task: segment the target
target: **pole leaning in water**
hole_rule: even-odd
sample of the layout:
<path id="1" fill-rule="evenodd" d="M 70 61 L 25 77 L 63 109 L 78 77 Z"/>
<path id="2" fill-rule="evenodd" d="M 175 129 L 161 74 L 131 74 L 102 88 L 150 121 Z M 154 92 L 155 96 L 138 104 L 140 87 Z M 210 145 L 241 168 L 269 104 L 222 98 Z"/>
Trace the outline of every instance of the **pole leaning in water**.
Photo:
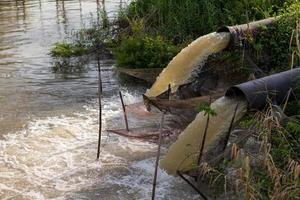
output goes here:
<path id="1" fill-rule="evenodd" d="M 156 159 L 155 168 L 153 183 L 152 194 L 152 198 L 150 199 L 154 200 L 155 198 L 155 194 L 156 186 L 157 176 L 158 166 L 160 154 L 161 147 L 162 133 L 163 126 L 164 120 L 165 112 L 162 112 L 162 115 L 161 120 L 159 133 L 158 148 Z"/>
<path id="2" fill-rule="evenodd" d="M 102 92 L 102 88 L 101 71 L 100 60 L 99 55 L 97 55 L 97 59 L 98 75 L 98 93 L 99 109 L 99 122 L 98 139 L 98 144 L 97 155 L 97 159 L 99 159 L 100 155 L 101 145 L 102 129 L 102 104 L 101 100 Z"/>
<path id="3" fill-rule="evenodd" d="M 119 91 L 119 94 L 122 106 L 124 118 L 126 127 L 126 131 L 129 132 L 129 128 L 127 116 L 126 109 L 123 98 L 121 91 Z"/>

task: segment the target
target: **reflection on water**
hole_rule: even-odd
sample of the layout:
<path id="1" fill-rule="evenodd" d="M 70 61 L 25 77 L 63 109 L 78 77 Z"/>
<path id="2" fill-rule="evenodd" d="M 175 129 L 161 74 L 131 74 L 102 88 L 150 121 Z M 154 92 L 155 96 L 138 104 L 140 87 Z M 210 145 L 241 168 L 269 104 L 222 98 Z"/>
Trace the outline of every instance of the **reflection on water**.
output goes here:
<path id="1" fill-rule="evenodd" d="M 55 42 L 66 39 L 69 33 L 82 27 L 90 25 L 91 13 L 97 17 L 96 11 L 104 8 L 101 0 L 0 0 L 0 174 L 0 199 L 121 199 L 149 199 L 152 182 L 153 158 L 156 149 L 155 145 L 143 142 L 131 141 L 103 132 L 103 146 L 101 154 L 101 162 L 95 161 L 97 142 L 97 104 L 95 100 L 97 92 L 97 74 L 94 60 L 88 60 L 82 63 L 67 63 L 73 66 L 67 70 L 63 67 L 64 63 L 55 63 L 48 54 L 51 47 Z M 101 62 L 104 94 L 103 111 L 103 128 L 122 128 L 123 122 L 120 103 L 117 94 L 119 84 L 113 69 L 114 60 L 105 60 Z M 199 197 L 187 185 L 180 180 L 169 176 L 161 171 L 158 178 L 157 199 L 194 199 Z M 137 102 L 137 86 L 133 88 L 123 87 L 126 104 Z M 113 16 L 114 12 L 120 5 L 120 0 L 106 0 L 105 7 L 109 16 Z M 157 124 L 156 120 L 143 120 L 143 125 Z M 130 126 L 141 125 L 136 119 L 130 118 Z"/>
<path id="2" fill-rule="evenodd" d="M 96 92 L 95 67 L 93 62 L 86 65 L 82 68 L 89 69 L 78 73 L 78 70 L 67 75 L 63 72 L 52 73 L 52 61 L 49 55 L 49 49 L 55 42 L 67 39 L 67 35 L 80 28 L 90 24 L 91 14 L 96 15 L 97 10 L 103 9 L 102 1 L 90 0 L 75 0 L 71 1 L 57 0 L 0 0 L 0 108 L 1 112 L 0 121 L 0 136 L 15 128 L 18 128 L 28 120 L 32 115 L 43 116 L 60 113 L 62 109 L 68 109 L 95 96 Z M 105 7 L 111 17 L 119 6 L 119 1 L 106 1 Z M 111 86 L 108 85 L 107 90 L 111 90 Z M 108 84 L 112 81 L 107 80 Z"/>

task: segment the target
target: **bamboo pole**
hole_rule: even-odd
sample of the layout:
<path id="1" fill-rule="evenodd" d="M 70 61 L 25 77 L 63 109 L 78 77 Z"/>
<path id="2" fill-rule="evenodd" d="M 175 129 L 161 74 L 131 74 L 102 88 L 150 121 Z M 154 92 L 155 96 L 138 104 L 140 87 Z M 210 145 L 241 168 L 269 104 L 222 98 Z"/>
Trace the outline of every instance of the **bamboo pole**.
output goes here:
<path id="1" fill-rule="evenodd" d="M 200 145 L 200 150 L 198 159 L 197 166 L 199 166 L 201 161 L 203 152 L 206 139 L 206 137 L 208 129 L 210 119 L 210 115 L 211 114 L 207 113 L 207 119 L 205 128 L 202 140 L 201 147 Z M 211 102 L 211 98 L 210 96 L 209 105 L 210 107 Z"/>
<path id="2" fill-rule="evenodd" d="M 200 194 L 201 197 L 205 200 L 209 199 L 193 184 L 185 177 L 183 175 L 180 171 L 177 171 L 177 174 L 189 185 L 199 194 Z"/>
<path id="3" fill-rule="evenodd" d="M 162 113 L 161 121 L 160 125 L 159 136 L 158 145 L 158 149 L 156 157 L 155 168 L 153 183 L 152 192 L 152 198 L 150 199 L 154 200 L 155 199 L 156 183 L 157 179 L 158 165 L 160 156 L 161 146 L 162 136 L 162 132 L 164 120 L 165 113 L 163 111 Z"/>
<path id="4" fill-rule="evenodd" d="M 171 85 L 169 83 L 168 87 L 167 96 L 168 96 L 168 100 L 170 100 L 171 89 Z"/>
<path id="5" fill-rule="evenodd" d="M 102 129 L 102 99 L 101 101 L 102 93 L 102 88 L 101 71 L 100 60 L 99 55 L 97 55 L 97 59 L 98 75 L 98 95 L 99 111 L 99 120 L 98 137 L 98 143 L 97 156 L 97 160 L 99 159 L 100 155 L 101 145 Z"/>
<path id="6" fill-rule="evenodd" d="M 124 103 L 123 98 L 121 91 L 119 91 L 119 94 L 122 105 L 124 118 L 125 123 L 126 127 L 126 129 L 129 133 L 128 118 L 127 120 L 126 108 Z"/>
<path id="7" fill-rule="evenodd" d="M 229 139 L 233 126 L 236 115 L 236 113 L 239 105 L 237 102 L 237 104 L 234 111 L 233 117 L 232 117 L 230 125 L 228 131 L 224 140 L 224 145 L 223 150 L 224 152 L 228 143 Z"/>

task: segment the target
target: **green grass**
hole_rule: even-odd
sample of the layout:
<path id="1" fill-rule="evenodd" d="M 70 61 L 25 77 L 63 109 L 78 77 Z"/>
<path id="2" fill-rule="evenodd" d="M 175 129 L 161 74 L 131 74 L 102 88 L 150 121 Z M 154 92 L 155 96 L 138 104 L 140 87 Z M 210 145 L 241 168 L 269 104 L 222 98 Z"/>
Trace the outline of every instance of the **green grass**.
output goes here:
<path id="1" fill-rule="evenodd" d="M 120 45 L 115 49 L 118 66 L 123 67 L 148 68 L 157 67 L 165 67 L 178 50 L 174 46 L 183 46 L 198 37 L 207 33 L 214 31 L 220 26 L 225 24 L 228 25 L 239 24 L 272 16 L 279 12 L 281 7 L 289 5 L 291 1 L 275 0 L 245 0 L 241 1 L 237 0 L 228 1 L 218 0 L 184 0 L 133 0 L 126 9 L 119 12 L 119 21 L 121 30 L 118 35 Z M 239 59 L 236 64 L 242 59 Z"/>
<path id="2" fill-rule="evenodd" d="M 161 68 L 165 67 L 172 58 L 178 53 L 179 49 L 175 46 L 165 41 L 159 36 L 155 37 L 146 36 L 145 34 L 141 36 L 131 36 L 125 39 L 123 39 L 119 47 L 115 51 L 117 62 L 117 67 L 140 68 Z"/>
<path id="3" fill-rule="evenodd" d="M 58 57 L 67 58 L 75 56 L 81 56 L 88 53 L 88 49 L 85 47 L 78 44 L 59 43 L 56 43 L 54 47 L 51 50 L 50 55 L 54 57 Z"/>
<path id="4" fill-rule="evenodd" d="M 296 23 L 300 20 L 300 2 L 297 2 L 281 10 L 280 15 L 272 26 L 266 27 L 261 27 L 261 32 L 260 37 L 255 38 L 252 43 L 253 52 L 253 56 L 257 65 L 263 66 L 265 71 L 273 72 L 285 70 L 289 69 L 291 67 L 292 59 L 291 55 L 293 51 L 297 48 L 294 37 L 291 44 L 291 40 L 293 31 L 296 27 Z M 294 57 L 294 63 L 299 65 L 300 61 L 298 57 Z M 297 38 L 299 40 L 300 38 Z"/>
<path id="5" fill-rule="evenodd" d="M 178 0 L 136 0 L 131 3 L 126 11 L 126 14 L 129 19 L 144 19 L 148 32 L 157 33 L 177 43 L 180 43 L 184 41 L 189 37 L 194 38 L 213 31 L 219 26 L 224 25 L 230 25 L 243 23 L 254 20 L 265 18 L 273 15 L 277 13 L 280 7 L 281 7 L 287 2 L 282 0 L 233 0 L 229 1 L 219 0 L 184 0 L 186 1 Z"/>

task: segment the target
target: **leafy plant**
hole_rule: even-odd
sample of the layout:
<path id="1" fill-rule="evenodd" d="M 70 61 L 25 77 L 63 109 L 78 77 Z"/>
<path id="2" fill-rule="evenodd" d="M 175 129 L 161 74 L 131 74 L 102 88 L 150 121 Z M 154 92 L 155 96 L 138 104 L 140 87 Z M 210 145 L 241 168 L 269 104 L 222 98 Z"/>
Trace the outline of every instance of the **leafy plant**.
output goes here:
<path id="1" fill-rule="evenodd" d="M 167 42 L 161 37 L 157 36 L 158 37 L 153 37 L 145 35 L 134 35 L 122 40 L 120 45 L 115 51 L 116 56 L 117 60 L 117 67 L 144 68 L 160 68 L 165 67 L 172 58 L 178 53 L 179 49 L 175 46 Z"/>
<path id="2" fill-rule="evenodd" d="M 201 104 L 197 106 L 196 111 L 200 112 L 204 112 L 206 116 L 206 114 L 208 114 L 212 116 L 216 116 L 218 114 L 215 112 L 216 111 L 212 109 L 208 103 L 201 103 Z"/>
<path id="3" fill-rule="evenodd" d="M 277 18 L 275 22 L 272 26 L 264 27 L 260 27 L 260 36 L 253 40 L 252 46 L 256 53 L 256 63 L 261 66 L 266 66 L 266 71 L 279 71 L 286 70 L 290 68 L 292 62 L 299 63 L 299 59 L 293 59 L 292 56 L 298 49 L 295 41 L 299 41 L 299 34 L 292 34 L 296 32 L 295 31 L 297 22 L 300 18 L 300 2 L 294 1 L 296 3 L 290 3 L 285 8 L 280 11 L 280 14 Z"/>
<path id="4" fill-rule="evenodd" d="M 66 43 L 62 42 L 64 43 L 56 43 L 54 47 L 51 50 L 50 54 L 54 57 L 65 57 L 80 56 L 87 53 L 88 51 L 88 49 L 84 46 L 79 45 L 81 44 L 70 44 Z"/>
<path id="5" fill-rule="evenodd" d="M 148 31 L 158 33 L 170 40 L 176 43 L 182 43 L 187 38 L 194 38 L 210 32 L 214 30 L 219 26 L 226 24 L 227 25 L 239 24 L 258 19 L 269 17 L 278 11 L 286 2 L 282 0 L 245 0 L 241 1 L 237 0 L 228 1 L 218 0 L 213 0 L 209 1 L 205 0 L 188 0 L 184 1 L 180 0 L 136 0 L 131 2 L 126 12 L 129 19 L 144 19 Z"/>

